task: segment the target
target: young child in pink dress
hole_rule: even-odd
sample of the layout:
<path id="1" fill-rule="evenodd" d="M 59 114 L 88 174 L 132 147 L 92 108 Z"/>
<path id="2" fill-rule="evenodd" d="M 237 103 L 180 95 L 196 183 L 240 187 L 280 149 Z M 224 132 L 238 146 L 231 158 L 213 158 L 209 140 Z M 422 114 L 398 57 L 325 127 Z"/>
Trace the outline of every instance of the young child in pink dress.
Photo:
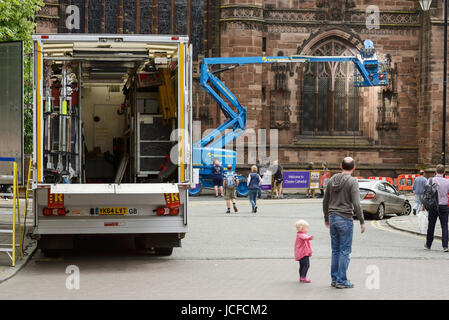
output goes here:
<path id="1" fill-rule="evenodd" d="M 300 282 L 308 283 L 312 282 L 306 278 L 308 270 L 310 266 L 310 262 L 309 258 L 312 256 L 312 249 L 310 243 L 310 239 L 311 241 L 315 237 L 307 235 L 309 224 L 304 220 L 300 220 L 296 222 L 297 235 L 295 243 L 295 260 L 299 261 L 299 265 Z"/>

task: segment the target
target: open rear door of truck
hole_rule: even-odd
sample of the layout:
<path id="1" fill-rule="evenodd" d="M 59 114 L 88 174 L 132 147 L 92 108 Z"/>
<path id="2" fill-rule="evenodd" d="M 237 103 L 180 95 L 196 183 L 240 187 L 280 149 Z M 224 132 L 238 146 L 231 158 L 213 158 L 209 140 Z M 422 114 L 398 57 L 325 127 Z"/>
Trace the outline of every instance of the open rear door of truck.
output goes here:
<path id="1" fill-rule="evenodd" d="M 24 144 L 23 135 L 24 131 L 23 120 L 23 60 L 24 57 L 22 41 L 15 41 L 11 42 L 0 42 L 0 98 L 0 157 L 12 158 L 16 158 L 18 168 L 20 184 L 23 184 L 23 164 Z M 12 165 L 9 163 L 0 163 L 0 176 L 4 175 L 9 176 L 12 171 Z M 3 181 L 0 178 L 0 183 L 8 184 L 13 182 Z"/>
<path id="2" fill-rule="evenodd" d="M 192 135 L 193 131 L 192 124 L 192 74 L 192 66 L 193 56 L 192 45 L 182 45 L 181 46 L 185 56 L 185 62 L 183 79 L 184 83 L 184 97 L 180 99 L 185 111 L 184 116 L 179 120 L 184 122 L 180 127 L 184 129 L 182 133 L 182 142 L 183 142 L 181 155 L 181 170 L 183 170 L 180 181 L 181 183 L 190 185 L 192 182 L 193 171 L 192 164 Z"/>

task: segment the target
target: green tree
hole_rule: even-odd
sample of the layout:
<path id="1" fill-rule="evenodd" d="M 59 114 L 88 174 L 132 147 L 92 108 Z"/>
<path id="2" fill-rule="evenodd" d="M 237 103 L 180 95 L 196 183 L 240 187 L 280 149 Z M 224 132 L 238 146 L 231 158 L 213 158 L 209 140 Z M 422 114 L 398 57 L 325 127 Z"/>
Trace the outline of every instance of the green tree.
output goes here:
<path id="1" fill-rule="evenodd" d="M 31 55 L 33 46 L 31 36 L 34 32 L 36 26 L 35 19 L 35 15 L 44 5 L 43 0 L 0 0 L 0 41 L 13 41 L 22 40 L 24 43 L 24 49 L 26 57 L 24 65 L 24 102 L 25 106 L 31 106 L 33 103 L 32 78 L 32 72 L 33 68 Z M 32 154 L 32 136 L 33 132 L 32 117 L 32 109 L 25 107 L 24 114 L 24 133 L 25 153 Z"/>

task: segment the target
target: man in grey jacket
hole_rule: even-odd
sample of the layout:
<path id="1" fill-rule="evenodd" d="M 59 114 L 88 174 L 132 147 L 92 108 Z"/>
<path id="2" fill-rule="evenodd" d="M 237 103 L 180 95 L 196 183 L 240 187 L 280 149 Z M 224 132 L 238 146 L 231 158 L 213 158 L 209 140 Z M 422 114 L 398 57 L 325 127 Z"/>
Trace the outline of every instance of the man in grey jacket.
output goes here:
<path id="1" fill-rule="evenodd" d="M 356 178 L 352 177 L 352 174 L 355 169 L 355 160 L 349 157 L 347 157 L 342 160 L 341 166 L 342 172 L 332 176 L 328 183 L 323 202 L 323 209 L 325 224 L 330 230 L 332 253 L 331 272 L 332 286 L 340 289 L 347 288 L 352 288 L 355 286 L 348 280 L 346 275 L 350 260 L 350 254 L 352 250 L 353 230 L 353 213 L 357 214 L 361 227 L 361 233 L 365 232 L 364 216 L 360 204 L 360 195 L 358 183 Z"/>

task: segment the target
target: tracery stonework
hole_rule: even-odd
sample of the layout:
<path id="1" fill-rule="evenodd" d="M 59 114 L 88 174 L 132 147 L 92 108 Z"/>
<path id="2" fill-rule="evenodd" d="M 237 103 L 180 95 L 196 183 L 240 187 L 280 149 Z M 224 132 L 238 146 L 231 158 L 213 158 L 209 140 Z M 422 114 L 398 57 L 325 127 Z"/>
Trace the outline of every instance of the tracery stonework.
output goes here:
<path id="1" fill-rule="evenodd" d="M 336 21 L 343 20 L 344 17 L 344 13 L 347 7 L 348 9 L 354 6 L 355 6 L 354 1 L 340 0 L 333 1 L 325 0 L 317 0 L 316 3 L 317 7 L 326 10 L 326 20 L 331 20 Z"/>

